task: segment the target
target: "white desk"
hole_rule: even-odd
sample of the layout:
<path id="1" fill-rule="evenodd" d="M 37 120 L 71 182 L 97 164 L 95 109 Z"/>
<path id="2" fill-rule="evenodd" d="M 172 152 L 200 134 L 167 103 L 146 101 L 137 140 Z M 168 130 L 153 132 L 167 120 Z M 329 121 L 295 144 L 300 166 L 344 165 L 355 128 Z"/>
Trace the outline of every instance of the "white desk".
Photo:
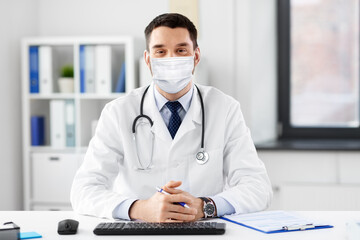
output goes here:
<path id="1" fill-rule="evenodd" d="M 111 220 L 79 215 L 73 212 L 39 211 L 0 211 L 0 223 L 12 221 L 21 227 L 21 232 L 35 231 L 42 235 L 44 239 L 49 239 L 53 240 L 58 239 L 66 240 L 67 239 L 87 240 L 96 239 L 119 239 L 119 236 L 97 236 L 93 234 L 93 230 L 98 223 Z M 242 239 L 250 240 L 254 239 L 259 240 L 263 239 L 269 240 L 273 239 L 310 240 L 343 240 L 347 239 L 346 222 L 356 219 L 360 220 L 360 211 L 352 211 L 344 212 L 340 211 L 328 212 L 316 212 L 311 211 L 307 212 L 298 212 L 306 217 L 315 217 L 323 219 L 328 223 L 334 225 L 334 228 L 293 232 L 270 234 L 266 234 L 249 229 L 217 218 L 216 221 L 222 221 L 226 222 L 226 233 L 223 235 L 217 235 L 187 236 L 183 235 L 171 236 L 167 235 L 159 236 L 121 236 L 121 239 L 170 239 L 192 239 L 196 237 L 198 239 Z M 79 227 L 76 235 L 58 235 L 57 230 L 58 222 L 67 218 L 74 219 L 79 221 Z"/>

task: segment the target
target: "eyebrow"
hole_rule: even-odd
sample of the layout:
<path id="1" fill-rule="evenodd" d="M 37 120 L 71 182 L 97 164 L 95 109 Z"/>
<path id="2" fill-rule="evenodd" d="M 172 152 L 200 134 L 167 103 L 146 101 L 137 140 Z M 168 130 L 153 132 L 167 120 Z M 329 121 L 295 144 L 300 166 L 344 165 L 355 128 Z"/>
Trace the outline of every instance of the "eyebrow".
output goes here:
<path id="1" fill-rule="evenodd" d="M 157 44 L 153 46 L 152 45 L 152 49 L 159 48 L 161 48 L 165 46 L 164 44 Z"/>
<path id="2" fill-rule="evenodd" d="M 188 46 L 190 45 L 186 42 L 182 42 L 184 43 L 179 43 L 175 46 Z"/>
<path id="3" fill-rule="evenodd" d="M 151 47 L 153 48 L 151 49 L 162 48 L 166 45 L 164 44 L 157 44 Z M 186 42 L 184 42 L 176 44 L 176 46 L 188 46 L 190 45 Z"/>

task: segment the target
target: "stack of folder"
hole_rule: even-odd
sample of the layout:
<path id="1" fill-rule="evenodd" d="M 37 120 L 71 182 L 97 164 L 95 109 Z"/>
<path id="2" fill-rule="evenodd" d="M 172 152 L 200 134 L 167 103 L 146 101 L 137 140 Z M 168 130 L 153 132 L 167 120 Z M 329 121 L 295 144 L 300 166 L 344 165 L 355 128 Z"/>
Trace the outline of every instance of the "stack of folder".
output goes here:
<path id="1" fill-rule="evenodd" d="M 50 127 L 51 147 L 56 148 L 75 147 L 75 109 L 73 100 L 50 100 Z"/>
<path id="2" fill-rule="evenodd" d="M 49 46 L 31 46 L 29 49 L 29 53 L 30 85 L 30 93 L 49 94 L 53 92 L 53 65 L 52 48 Z"/>
<path id="3" fill-rule="evenodd" d="M 79 53 L 80 61 L 80 93 L 87 93 L 108 94 L 114 92 L 120 93 L 125 91 L 125 71 L 126 69 L 125 62 L 122 63 L 120 73 L 119 71 L 118 76 L 113 87 L 113 68 L 114 64 L 121 64 L 112 60 L 113 56 L 112 50 L 110 45 L 80 45 Z M 54 58 L 51 46 L 29 46 L 29 70 L 30 88 L 29 90 L 31 94 L 50 94 L 54 92 L 54 86 L 53 71 L 58 66 L 54 66 Z"/>
<path id="4" fill-rule="evenodd" d="M 80 93 L 90 93 L 107 94 L 113 92 L 125 92 L 125 63 L 123 63 L 116 85 L 114 89 L 112 89 L 112 55 L 111 46 L 107 45 L 99 45 L 95 46 L 89 45 L 80 45 Z"/>

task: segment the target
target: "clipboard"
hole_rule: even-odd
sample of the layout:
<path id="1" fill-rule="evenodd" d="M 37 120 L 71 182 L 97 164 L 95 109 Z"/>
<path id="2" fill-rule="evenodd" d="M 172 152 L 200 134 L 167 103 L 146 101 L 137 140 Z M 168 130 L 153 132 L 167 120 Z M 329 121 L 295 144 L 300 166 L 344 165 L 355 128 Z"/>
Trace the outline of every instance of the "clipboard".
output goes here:
<path id="1" fill-rule="evenodd" d="M 250 214 L 226 215 L 220 218 L 257 231 L 268 234 L 284 232 L 311 230 L 321 229 L 328 228 L 332 228 L 332 225 L 326 224 L 305 218 L 298 214 L 292 212 L 282 211 L 265 211 L 261 212 L 253 213 Z"/>

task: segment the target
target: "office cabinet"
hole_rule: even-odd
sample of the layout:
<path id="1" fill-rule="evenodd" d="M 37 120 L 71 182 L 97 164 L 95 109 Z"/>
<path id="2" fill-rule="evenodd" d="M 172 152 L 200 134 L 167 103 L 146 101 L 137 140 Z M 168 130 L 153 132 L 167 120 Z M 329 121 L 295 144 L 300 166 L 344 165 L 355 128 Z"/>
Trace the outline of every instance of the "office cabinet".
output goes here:
<path id="1" fill-rule="evenodd" d="M 72 208 L 70 204 L 64 204 L 54 203 L 56 204 L 48 203 L 44 204 L 46 203 L 36 204 L 37 203 L 33 204 L 31 209 L 35 211 L 72 211 Z"/>
<path id="2" fill-rule="evenodd" d="M 336 182 L 336 170 L 337 166 L 336 163 L 337 159 L 335 154 L 330 152 L 292 151 L 259 151 L 259 157 L 263 160 L 266 165 L 270 179 L 275 186 L 284 181 L 289 182 L 306 182 L 310 183 L 314 182 L 321 183 L 332 183 Z"/>
<path id="3" fill-rule="evenodd" d="M 72 186 L 72 180 L 78 168 L 78 154 L 54 153 L 33 153 L 31 156 L 31 169 L 32 191 L 32 201 L 35 203 L 47 202 L 48 203 L 69 203 L 71 184 Z"/>
<path id="4" fill-rule="evenodd" d="M 321 183 L 301 183 L 283 183 L 281 186 L 280 197 L 282 205 L 282 209 L 290 210 L 309 211 L 326 211 L 330 210 L 335 211 L 358 211 L 360 208 L 360 185 L 329 183 L 325 184 Z"/>
<path id="5" fill-rule="evenodd" d="M 343 153 L 339 154 L 339 181 L 344 184 L 359 184 L 360 186 L 360 153 L 349 152 L 347 153 Z"/>
<path id="6" fill-rule="evenodd" d="M 133 38 L 128 36 L 96 36 L 92 37 L 40 37 L 23 39 L 21 56 L 22 66 L 22 105 L 23 145 L 24 210 L 70 210 L 70 189 L 73 178 L 82 160 L 103 108 L 110 101 L 123 96 L 128 92 L 137 87 L 137 81 L 135 75 L 135 42 Z M 30 121 L 35 117 L 38 121 Z M 71 74 L 70 78 L 62 79 Z"/>
<path id="7" fill-rule="evenodd" d="M 274 197 L 270 209 L 275 210 L 277 209 L 288 210 L 360 210 L 360 177 L 359 173 L 360 165 L 360 151 L 321 151 L 291 150 L 287 151 L 283 150 L 262 150 L 258 152 L 260 157 L 265 163 L 272 185 L 274 193 Z"/>

